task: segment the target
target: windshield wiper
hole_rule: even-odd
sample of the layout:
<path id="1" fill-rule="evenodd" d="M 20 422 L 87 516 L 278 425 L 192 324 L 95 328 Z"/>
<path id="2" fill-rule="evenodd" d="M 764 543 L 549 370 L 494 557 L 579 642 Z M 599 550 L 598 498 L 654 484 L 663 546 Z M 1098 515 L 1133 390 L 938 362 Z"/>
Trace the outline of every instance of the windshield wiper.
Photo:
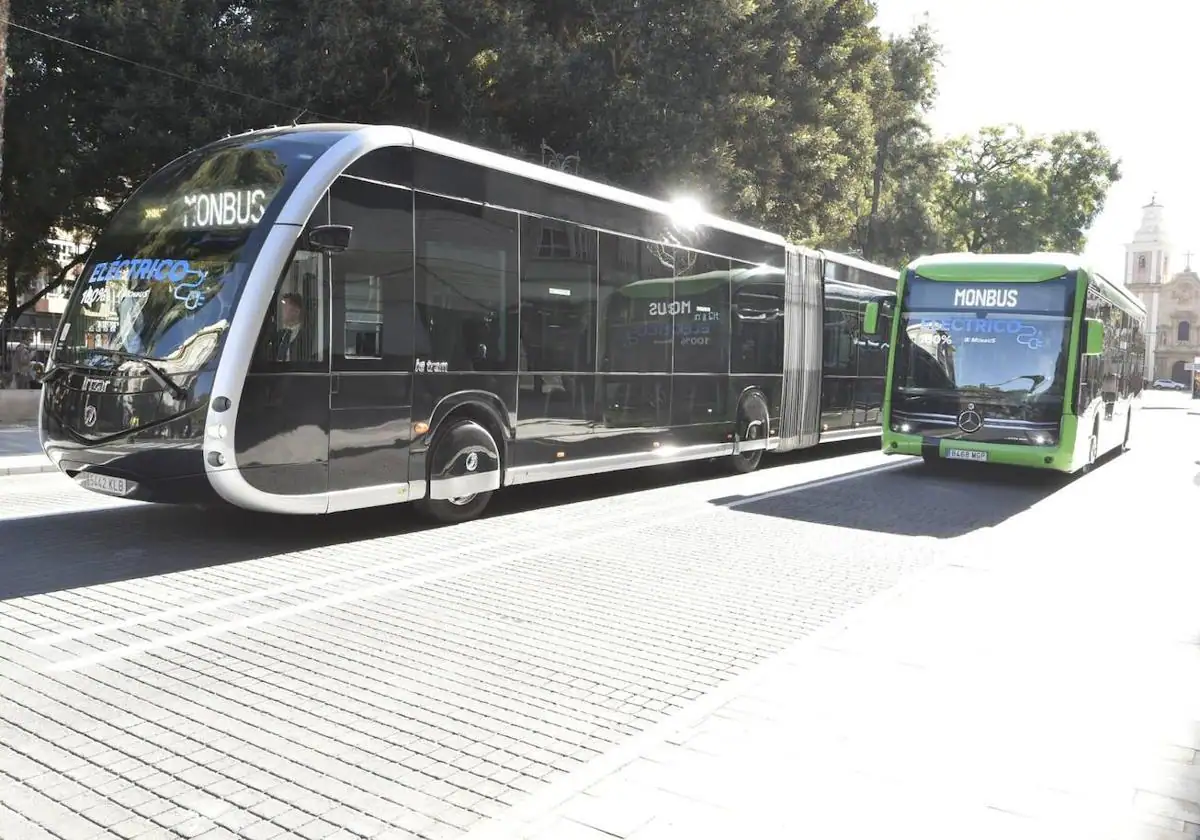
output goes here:
<path id="1" fill-rule="evenodd" d="M 145 368 L 158 383 L 166 389 L 178 400 L 182 401 L 186 400 L 188 396 L 188 392 L 183 388 L 171 380 L 162 370 L 152 363 L 143 359 L 138 359 Z"/>
<path id="2" fill-rule="evenodd" d="M 994 385 L 983 385 L 977 386 L 981 389 L 1000 390 L 1000 386 L 1006 385 L 1024 379 L 1032 380 L 1029 389 L 1030 394 L 1047 379 L 1044 375 L 1036 374 L 1030 375 L 1021 375 L 1015 376 Z"/>
<path id="3" fill-rule="evenodd" d="M 98 353 L 109 356 L 121 362 L 131 361 L 140 363 L 157 383 L 168 391 L 178 400 L 182 401 L 187 399 L 189 392 L 170 379 L 164 371 L 152 362 L 136 354 L 116 350 L 95 348 L 87 348 L 88 352 Z"/>

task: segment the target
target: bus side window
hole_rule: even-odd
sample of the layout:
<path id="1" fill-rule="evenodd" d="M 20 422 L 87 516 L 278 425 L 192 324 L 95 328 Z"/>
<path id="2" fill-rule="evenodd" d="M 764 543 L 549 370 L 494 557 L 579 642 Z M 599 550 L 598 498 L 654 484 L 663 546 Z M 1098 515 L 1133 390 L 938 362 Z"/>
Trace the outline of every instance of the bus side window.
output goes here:
<path id="1" fill-rule="evenodd" d="M 416 237 L 416 265 L 415 301 L 420 321 L 432 344 L 433 361 L 445 362 L 450 372 L 489 371 L 516 372 L 519 358 L 518 330 L 520 303 L 518 264 L 518 214 L 418 192 L 415 197 Z"/>
<path id="2" fill-rule="evenodd" d="M 306 372 L 327 370 L 328 324 L 328 294 L 325 279 L 327 258 L 314 252 L 298 250 L 283 275 L 266 313 L 251 368 L 255 372 Z"/>

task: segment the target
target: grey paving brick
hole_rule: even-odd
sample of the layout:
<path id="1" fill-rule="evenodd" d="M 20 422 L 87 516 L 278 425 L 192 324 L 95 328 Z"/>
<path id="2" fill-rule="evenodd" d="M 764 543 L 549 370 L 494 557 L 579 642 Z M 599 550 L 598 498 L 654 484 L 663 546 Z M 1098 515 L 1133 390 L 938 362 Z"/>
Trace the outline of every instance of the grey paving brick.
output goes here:
<path id="1" fill-rule="evenodd" d="M 568 507 L 522 512 L 447 529 L 397 530 L 388 517 L 369 527 L 295 521 L 283 528 L 234 513 L 217 525 L 192 513 L 127 504 L 104 513 L 106 525 L 71 537 L 75 557 L 86 552 L 91 569 L 65 564 L 67 538 L 45 525 L 12 523 L 29 552 L 6 579 L 29 593 L 0 602 L 0 628 L 18 626 L 41 635 L 128 619 L 134 625 L 47 648 L 18 642 L 7 656 L 22 657 L 23 686 L 40 695 L 38 725 L 62 735 L 47 772 L 111 798 L 118 808 L 196 827 L 219 836 L 271 820 L 284 831 L 307 837 L 335 827 L 332 813 L 355 812 L 410 835 L 454 837 L 483 816 L 498 813 L 667 715 L 728 675 L 761 660 L 934 558 L 927 543 L 871 534 L 870 565 L 860 560 L 865 538 L 783 518 L 733 512 L 709 504 L 713 490 L 682 485 Z M 118 661 L 49 677 L 36 672 L 42 656 L 58 659 L 246 618 L 294 604 L 301 612 Z M 511 564 L 318 610 L 306 609 L 309 601 L 519 552 L 530 552 Z M 805 464 L 727 482 L 729 486 L 779 488 L 830 466 Z M 50 510 L 83 509 L 93 497 L 51 493 L 24 479 Z M 118 563 L 134 549 L 148 577 L 120 578 Z M 10 759 L 24 774 L 36 756 L 0 753 L 0 771 Z M 0 485 L 0 511 L 17 510 L 17 493 Z M 140 618 L 178 606 L 186 612 L 152 621 Z M 64 783 L 55 796 L 79 795 Z M 51 578 L 71 588 L 56 594 Z"/>
<path id="2" fill-rule="evenodd" d="M 308 840 L 325 840 L 339 832 L 341 830 L 338 826 L 320 819 L 309 822 L 295 829 L 295 834 Z"/>

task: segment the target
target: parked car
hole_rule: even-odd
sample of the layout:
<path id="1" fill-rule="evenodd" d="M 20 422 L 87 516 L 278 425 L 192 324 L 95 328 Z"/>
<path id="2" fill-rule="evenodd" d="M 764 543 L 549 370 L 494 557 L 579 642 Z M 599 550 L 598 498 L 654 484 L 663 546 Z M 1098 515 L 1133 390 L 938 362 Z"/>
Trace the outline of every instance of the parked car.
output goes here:
<path id="1" fill-rule="evenodd" d="M 1189 390 L 1190 386 L 1173 380 L 1164 378 L 1155 380 L 1152 385 L 1152 388 L 1162 390 Z"/>

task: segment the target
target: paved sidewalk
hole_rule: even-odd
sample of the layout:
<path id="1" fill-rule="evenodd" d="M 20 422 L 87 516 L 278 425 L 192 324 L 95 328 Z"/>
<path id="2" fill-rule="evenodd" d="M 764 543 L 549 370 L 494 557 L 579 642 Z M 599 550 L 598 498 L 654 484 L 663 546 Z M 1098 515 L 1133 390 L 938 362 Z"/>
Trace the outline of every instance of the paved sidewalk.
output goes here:
<path id="1" fill-rule="evenodd" d="M 1077 481 L 1012 520 L 1028 538 L 1016 543 L 981 530 L 955 543 L 962 556 L 933 568 L 718 691 L 655 730 L 634 739 L 467 834 L 467 839 L 534 838 L 538 840 L 693 840 L 738 837 L 766 840 L 919 837 L 923 839 L 1179 840 L 1200 837 L 1200 569 L 1191 522 L 1198 497 L 1193 452 L 1171 452 L 1172 434 L 1100 468 L 1132 490 L 1126 509 L 1093 494 L 1101 472 Z M 1180 410 L 1179 432 L 1194 435 L 1196 420 Z M 1158 536 L 1156 523 L 1178 523 L 1170 535 Z"/>
<path id="2" fill-rule="evenodd" d="M 0 427 L 0 477 L 41 473 L 56 471 L 56 468 L 42 452 L 37 430 L 29 427 Z"/>

